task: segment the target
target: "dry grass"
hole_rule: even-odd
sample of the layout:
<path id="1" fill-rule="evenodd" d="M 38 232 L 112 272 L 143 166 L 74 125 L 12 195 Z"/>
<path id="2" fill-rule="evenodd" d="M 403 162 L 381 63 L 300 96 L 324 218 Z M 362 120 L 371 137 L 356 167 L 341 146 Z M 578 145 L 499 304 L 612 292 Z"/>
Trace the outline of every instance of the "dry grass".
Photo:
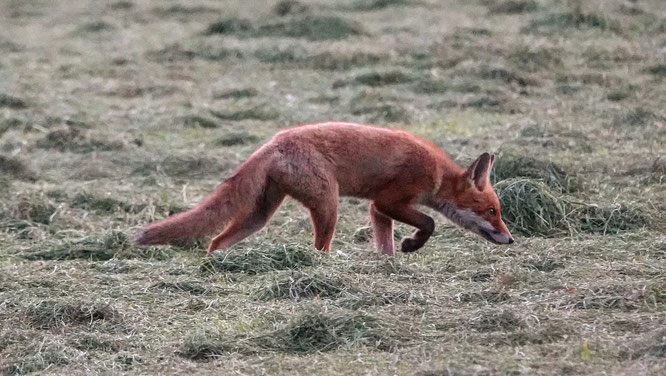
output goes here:
<path id="1" fill-rule="evenodd" d="M 346 375 L 369 374 L 424 375 L 660 375 L 665 367 L 666 281 L 666 180 L 663 41 L 666 30 L 664 1 L 570 1 L 492 0 L 452 2 L 398 0 L 270 1 L 260 7 L 241 1 L 125 1 L 103 2 L 0 1 L 0 270 L 0 374 L 235 374 Z M 404 128 L 432 140 L 463 165 L 485 151 L 497 154 L 494 178 L 506 221 L 518 241 L 510 246 L 494 246 L 439 219 L 438 229 L 420 252 L 388 258 L 373 253 L 365 201 L 342 199 L 332 253 L 315 252 L 307 212 L 288 199 L 267 228 L 226 252 L 204 257 L 207 239 L 197 239 L 177 247 L 135 247 L 128 239 L 140 225 L 194 205 L 274 133 L 292 124 L 330 119 L 371 122 Z M 410 233 L 412 228 L 396 226 L 396 240 Z"/>

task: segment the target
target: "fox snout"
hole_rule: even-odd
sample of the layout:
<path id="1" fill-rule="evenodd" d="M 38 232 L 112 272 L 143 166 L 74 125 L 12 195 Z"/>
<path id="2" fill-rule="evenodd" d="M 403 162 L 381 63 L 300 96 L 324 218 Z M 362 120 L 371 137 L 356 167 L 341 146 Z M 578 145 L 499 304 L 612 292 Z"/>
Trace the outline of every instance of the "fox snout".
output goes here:
<path id="1" fill-rule="evenodd" d="M 449 203 L 445 203 L 440 210 L 442 214 L 456 224 L 470 231 L 479 235 L 485 239 L 496 244 L 512 244 L 514 240 L 505 224 L 501 221 L 495 226 L 469 209 L 458 209 L 455 204 Z"/>

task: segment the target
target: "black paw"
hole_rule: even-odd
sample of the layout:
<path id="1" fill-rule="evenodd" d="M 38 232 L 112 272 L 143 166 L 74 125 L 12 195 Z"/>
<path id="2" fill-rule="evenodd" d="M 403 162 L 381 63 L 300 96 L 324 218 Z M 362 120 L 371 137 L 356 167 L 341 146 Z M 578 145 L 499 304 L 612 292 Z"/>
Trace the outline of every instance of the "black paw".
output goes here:
<path id="1" fill-rule="evenodd" d="M 408 253 L 413 252 L 419 249 L 422 246 L 414 239 L 409 237 L 402 239 L 401 246 L 401 252 Z"/>

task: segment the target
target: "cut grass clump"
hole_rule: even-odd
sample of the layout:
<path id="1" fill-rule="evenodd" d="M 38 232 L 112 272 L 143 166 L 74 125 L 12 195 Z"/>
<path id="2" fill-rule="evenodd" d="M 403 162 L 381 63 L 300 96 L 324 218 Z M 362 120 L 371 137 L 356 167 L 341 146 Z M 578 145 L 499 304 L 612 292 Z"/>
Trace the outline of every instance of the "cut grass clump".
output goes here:
<path id="1" fill-rule="evenodd" d="M 32 181 L 36 181 L 36 174 L 32 171 L 20 160 L 16 158 L 0 155 L 0 172 L 8 175 L 14 178 L 19 180 Z"/>
<path id="2" fill-rule="evenodd" d="M 334 83 L 334 88 L 345 86 L 351 84 L 363 85 L 375 87 L 393 85 L 407 83 L 411 82 L 415 80 L 414 76 L 401 70 L 397 70 L 393 69 L 389 70 L 382 70 L 368 69 L 357 73 L 347 80 L 338 81 Z"/>
<path id="3" fill-rule="evenodd" d="M 661 330 L 652 331 L 645 333 L 642 337 L 635 340 L 632 343 L 628 344 L 628 349 L 623 350 L 620 354 L 623 358 L 634 359 L 645 357 L 666 358 L 666 329 L 659 329 Z"/>
<path id="4" fill-rule="evenodd" d="M 252 275 L 276 270 L 295 269 L 299 269 L 307 266 L 311 266 L 317 263 L 317 256 L 310 250 L 306 247 L 294 244 L 292 245 L 284 245 L 264 244 L 260 247 L 247 246 L 242 248 L 238 247 L 227 251 L 216 252 L 210 257 L 206 258 L 202 266 L 202 270 L 207 272 L 238 273 L 244 273 Z"/>
<path id="5" fill-rule="evenodd" d="M 487 304 L 505 302 L 510 300 L 510 295 L 503 291 L 484 290 L 480 291 L 465 292 L 456 296 L 458 300 L 463 303 L 483 303 Z"/>
<path id="6" fill-rule="evenodd" d="M 101 197 L 85 192 L 80 192 L 75 195 L 71 202 L 71 206 L 76 208 L 104 213 L 112 213 L 117 211 L 132 212 L 137 212 L 145 208 L 146 204 L 139 204 L 137 205 L 122 201 L 109 197 Z"/>
<path id="7" fill-rule="evenodd" d="M 262 348 L 242 339 L 238 336 L 222 334 L 217 330 L 208 330 L 196 329 L 195 331 L 186 335 L 180 348 L 177 352 L 177 355 L 188 359 L 200 361 L 210 360 L 224 354 L 237 353 L 247 355 L 251 355 L 259 352 Z"/>
<path id="8" fill-rule="evenodd" d="M 255 51 L 255 55 L 258 60 L 264 63 L 271 64 L 281 64 L 285 65 L 290 64 L 299 64 L 308 60 L 306 50 L 296 47 L 270 47 L 268 48 L 261 48 Z"/>
<path id="9" fill-rule="evenodd" d="M 251 330 L 254 335 L 246 336 L 230 333 L 222 333 L 216 328 L 212 330 L 204 330 L 198 329 L 193 333 L 185 337 L 178 354 L 183 357 L 195 360 L 206 360 L 230 353 L 238 353 L 248 355 L 262 352 L 271 351 L 304 355 L 320 352 L 332 351 L 342 348 L 351 348 L 359 346 L 371 347 L 384 351 L 389 351 L 395 348 L 397 343 L 385 330 L 374 317 L 356 311 L 340 310 L 324 312 L 316 308 L 309 308 L 280 328 L 262 331 L 257 329 Z"/>
<path id="10" fill-rule="evenodd" d="M 165 174 L 169 176 L 181 178 L 192 178 L 205 176 L 211 174 L 218 174 L 223 170 L 223 166 L 216 159 L 203 156 L 194 156 L 190 154 L 184 155 L 169 155 L 161 160 L 145 162 L 134 170 L 131 174 L 144 176 L 155 173 Z"/>
<path id="11" fill-rule="evenodd" d="M 656 76 L 666 77 L 666 64 L 658 64 L 645 68 L 645 71 Z"/>
<path id="12" fill-rule="evenodd" d="M 104 21 L 99 20 L 97 21 L 90 22 L 83 25 L 79 28 L 79 33 L 96 33 L 104 31 L 108 31 L 116 28 L 114 26 Z"/>
<path id="13" fill-rule="evenodd" d="M 357 67 L 368 66 L 376 64 L 388 58 L 387 57 L 375 54 L 362 52 L 357 52 L 349 54 L 342 54 L 339 52 L 327 52 L 329 51 L 306 57 L 305 60 L 305 65 L 314 69 L 325 70 L 340 70 L 338 71 L 348 70 Z"/>
<path id="14" fill-rule="evenodd" d="M 37 140 L 36 146 L 45 149 L 54 149 L 62 152 L 67 151 L 78 153 L 88 153 L 94 151 L 110 151 L 124 149 L 124 144 L 119 141 L 113 141 L 93 138 L 85 134 L 78 128 L 68 126 L 63 128 L 57 129 L 49 132 L 41 139 Z"/>
<path id="15" fill-rule="evenodd" d="M 283 277 L 273 283 L 259 289 L 253 294 L 255 298 L 260 300 L 283 299 L 299 300 L 317 298 L 336 298 L 341 296 L 346 293 L 352 293 L 356 290 L 349 286 L 349 283 L 341 279 L 325 275 L 321 273 L 312 273 L 296 272 L 291 275 Z"/>
<path id="16" fill-rule="evenodd" d="M 32 326 L 38 329 L 54 329 L 66 326 L 77 325 L 92 325 L 95 321 L 102 320 L 114 320 L 119 314 L 109 304 L 96 302 L 82 302 L 77 299 L 68 300 L 64 299 L 56 300 L 44 300 L 32 305 L 26 309 L 25 314 Z"/>
<path id="17" fill-rule="evenodd" d="M 612 123 L 616 127 L 634 128 L 650 126 L 654 121 L 666 121 L 666 118 L 661 117 L 650 111 L 640 106 L 636 106 L 624 112 L 623 114 L 616 116 Z"/>
<path id="18" fill-rule="evenodd" d="M 572 9 L 559 13 L 553 13 L 549 14 L 544 17 L 533 20 L 530 24 L 523 29 L 524 32 L 543 34 L 549 34 L 561 32 L 567 32 L 571 30 L 583 30 L 588 29 L 604 31 L 609 31 L 620 35 L 624 34 L 625 30 L 620 22 L 606 15 L 590 11 L 584 11 L 579 5 Z"/>
<path id="19" fill-rule="evenodd" d="M 230 98 L 237 99 L 247 98 L 257 96 L 259 93 L 257 89 L 251 88 L 244 88 L 240 89 L 231 89 L 223 91 L 213 93 L 213 99 L 226 99 Z"/>
<path id="20" fill-rule="evenodd" d="M 57 206 L 43 193 L 39 193 L 27 194 L 19 194 L 10 207 L 10 215 L 16 219 L 30 221 L 42 224 L 50 224 L 57 214 L 58 210 Z"/>
<path id="21" fill-rule="evenodd" d="M 351 10 L 362 11 L 368 11 L 384 9 L 386 8 L 400 6 L 405 6 L 410 4 L 410 0 L 356 0 L 354 4 L 351 6 Z"/>
<path id="22" fill-rule="evenodd" d="M 102 351 L 114 353 L 120 350 L 121 344 L 113 336 L 103 335 L 99 333 L 93 334 L 85 334 L 75 339 L 71 345 L 75 348 L 84 351 Z"/>
<path id="23" fill-rule="evenodd" d="M 597 234 L 616 234 L 621 231 L 636 229 L 643 227 L 649 223 L 649 220 L 643 212 L 636 207 L 623 204 L 619 204 L 607 207 L 601 207 L 594 205 L 587 205 L 578 209 L 575 216 L 579 217 L 581 231 Z"/>
<path id="24" fill-rule="evenodd" d="M 250 144 L 258 142 L 261 139 L 257 136 L 247 132 L 242 131 L 238 132 L 234 132 L 228 133 L 221 137 L 216 140 L 215 143 L 217 145 L 228 147 L 232 146 Z"/>
<path id="25" fill-rule="evenodd" d="M 476 71 L 476 73 L 480 78 L 490 80 L 498 80 L 510 84 L 516 84 L 522 87 L 529 86 L 538 86 L 538 81 L 518 71 L 510 70 L 500 66 L 481 65 Z"/>
<path id="26" fill-rule="evenodd" d="M 275 333 L 276 347 L 280 348 L 285 351 L 301 354 L 309 354 L 317 352 L 331 351 L 341 348 L 349 348 L 360 345 L 370 346 L 382 350 L 389 350 L 395 347 L 396 343 L 379 328 L 378 320 L 373 317 L 358 312 L 346 311 L 324 313 L 318 310 L 310 310 L 293 320 L 283 329 L 279 330 Z"/>
<path id="27" fill-rule="evenodd" d="M 282 0 L 277 3 L 273 8 L 273 13 L 281 17 L 290 15 L 303 14 L 309 12 L 309 6 L 298 1 L 294 0 Z"/>
<path id="28" fill-rule="evenodd" d="M 218 34 L 245 34 L 249 33 L 253 31 L 253 27 L 249 20 L 243 19 L 232 18 L 228 18 L 213 23 L 206 29 L 205 33 L 209 35 Z"/>
<path id="29" fill-rule="evenodd" d="M 35 246 L 31 249 L 18 255 L 26 260 L 63 260 L 86 259 L 92 261 L 105 261 L 115 257 L 118 258 L 128 258 L 165 259 L 170 257 L 168 248 L 149 247 L 144 249 L 135 247 L 125 233 L 121 231 L 111 231 L 98 235 L 93 235 L 84 237 L 80 239 L 67 241 L 55 241 Z"/>
<path id="30" fill-rule="evenodd" d="M 644 227 L 650 223 L 649 219 L 639 208 L 622 204 L 601 208 L 595 205 L 583 203 L 570 197 L 551 190 L 545 183 L 537 180 L 522 178 L 513 178 L 497 182 L 495 186 L 502 208 L 502 217 L 512 231 L 527 236 L 542 236 L 549 237 L 574 234 L 582 232 L 596 234 L 615 234 L 621 231 L 632 230 Z"/>
<path id="31" fill-rule="evenodd" d="M 535 72 L 542 70 L 552 71 L 562 66 L 563 62 L 561 58 L 562 54 L 562 51 L 552 48 L 540 47 L 536 47 L 528 45 L 519 45 L 511 52 L 508 58 L 520 71 Z"/>
<path id="32" fill-rule="evenodd" d="M 155 289 L 176 292 L 182 292 L 187 293 L 191 295 L 203 295 L 209 293 L 211 290 L 203 286 L 199 282 L 195 281 L 185 281 L 169 282 L 163 281 L 157 283 L 152 286 Z"/>
<path id="33" fill-rule="evenodd" d="M 469 326 L 474 329 L 481 332 L 494 332 L 496 331 L 511 332 L 519 329 L 525 327 L 525 323 L 522 318 L 512 311 L 508 310 L 503 310 L 491 309 L 489 310 L 482 311 L 470 318 L 468 321 Z"/>
<path id="34" fill-rule="evenodd" d="M 279 119 L 279 115 L 277 111 L 265 105 L 257 105 L 253 107 L 242 109 L 237 109 L 226 111 L 211 110 L 210 113 L 216 117 L 222 120 L 238 121 L 245 120 L 259 120 L 263 121 Z"/>
<path id="35" fill-rule="evenodd" d="M 356 115 L 363 115 L 367 114 L 372 116 L 369 117 L 370 122 L 375 123 L 382 123 L 386 122 L 391 123 L 409 123 L 412 119 L 411 113 L 401 105 L 396 103 L 388 103 L 365 106 L 352 102 L 351 114 Z"/>
<path id="36" fill-rule="evenodd" d="M 316 41 L 331 40 L 341 40 L 351 37 L 365 34 L 364 29 L 358 23 L 335 16 L 324 16 L 307 14 L 303 16 L 289 20 L 261 26 L 257 32 L 258 36 L 282 36 L 296 38 L 303 38 Z"/>
<path id="37" fill-rule="evenodd" d="M 41 374 L 48 369 L 69 364 L 75 360 L 85 358 L 84 353 L 71 347 L 55 342 L 54 340 L 45 338 L 35 341 L 24 347 L 15 346 L 7 349 L 3 352 L 3 358 L 0 364 L 0 374 L 6 375 L 37 374 Z"/>
<path id="38" fill-rule="evenodd" d="M 397 102 L 396 98 L 385 95 L 381 90 L 362 90 L 350 100 L 350 112 L 354 115 L 367 115 L 365 121 L 376 123 L 382 123 L 386 122 L 397 123 L 409 123 L 412 118 L 411 112 L 401 104 Z"/>
<path id="39" fill-rule="evenodd" d="M 218 122 L 208 117 L 197 115 L 191 115 L 183 117 L 183 124 L 187 127 L 196 127 L 212 129 L 217 128 L 220 126 Z"/>
<path id="40" fill-rule="evenodd" d="M 27 103 L 22 99 L 17 97 L 2 93 L 0 93 L 0 107 L 6 107 L 14 109 L 24 109 L 28 107 Z"/>
<path id="41" fill-rule="evenodd" d="M 493 174 L 494 181 L 498 181 L 513 178 L 524 178 L 537 179 L 542 181 L 550 188 L 562 192 L 570 192 L 575 191 L 578 187 L 577 181 L 561 167 L 553 162 L 540 160 L 529 156 L 504 155 L 494 163 L 492 174 Z"/>
<path id="42" fill-rule="evenodd" d="M 582 289 L 568 297 L 565 302 L 565 306 L 577 309 L 613 310 L 630 311 L 636 310 L 641 306 L 648 303 L 650 296 L 654 296 L 654 292 L 644 288 L 643 286 L 639 287 L 634 287 L 624 284 L 613 284 L 600 287 L 594 287 Z"/>
<path id="43" fill-rule="evenodd" d="M 502 1 L 498 3 L 491 6 L 490 9 L 491 13 L 496 14 L 518 14 L 532 12 L 536 11 L 538 7 L 538 3 L 534 0 L 508 0 L 506 1 Z"/>

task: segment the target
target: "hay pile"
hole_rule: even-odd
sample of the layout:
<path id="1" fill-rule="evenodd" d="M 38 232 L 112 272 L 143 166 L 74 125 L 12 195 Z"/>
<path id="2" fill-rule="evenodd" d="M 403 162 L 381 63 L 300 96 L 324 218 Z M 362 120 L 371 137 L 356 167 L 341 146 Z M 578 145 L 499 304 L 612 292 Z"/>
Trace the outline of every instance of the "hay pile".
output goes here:
<path id="1" fill-rule="evenodd" d="M 576 190 L 578 185 L 576 179 L 557 164 L 549 161 L 545 161 L 526 156 L 518 156 L 509 154 L 503 156 L 497 160 L 493 167 L 493 177 L 495 181 L 499 181 L 511 178 L 524 178 L 537 179 L 543 181 L 549 188 L 562 192 L 571 192 Z"/>
<path id="2" fill-rule="evenodd" d="M 525 236 L 540 236 L 549 237 L 571 235 L 579 233 L 614 234 L 620 231 L 639 228 L 648 224 L 649 220 L 638 207 L 626 204 L 618 204 L 606 207 L 580 202 L 572 197 L 553 190 L 545 182 L 526 178 L 513 178 L 498 182 L 495 186 L 502 208 L 502 217 L 512 232 Z"/>

